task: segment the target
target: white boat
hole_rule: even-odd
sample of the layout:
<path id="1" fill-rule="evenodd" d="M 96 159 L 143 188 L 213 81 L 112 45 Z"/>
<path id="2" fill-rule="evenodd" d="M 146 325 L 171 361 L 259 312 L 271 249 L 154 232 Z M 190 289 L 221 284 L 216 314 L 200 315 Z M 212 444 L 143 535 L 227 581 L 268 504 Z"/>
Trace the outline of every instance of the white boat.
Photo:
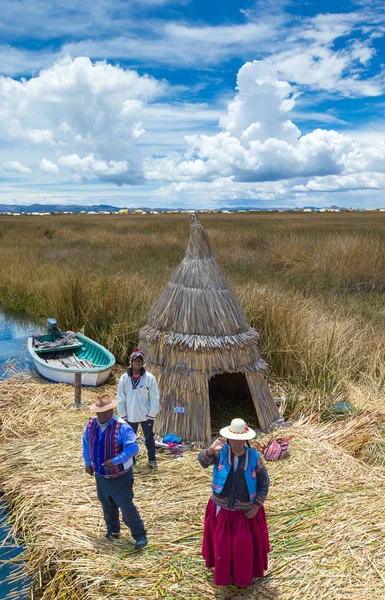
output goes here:
<path id="1" fill-rule="evenodd" d="M 36 346 L 34 337 L 28 337 L 28 350 L 32 358 L 35 367 L 41 376 L 50 381 L 71 384 L 75 384 L 75 373 L 80 373 L 82 386 L 99 386 L 107 380 L 115 363 L 115 359 L 112 353 L 96 342 L 80 333 L 75 333 L 76 342 L 70 345 L 55 345 L 55 347 L 42 348 Z M 39 336 L 39 340 L 43 342 L 52 342 L 61 338 L 52 332 Z M 62 339 L 66 335 L 60 333 Z"/>

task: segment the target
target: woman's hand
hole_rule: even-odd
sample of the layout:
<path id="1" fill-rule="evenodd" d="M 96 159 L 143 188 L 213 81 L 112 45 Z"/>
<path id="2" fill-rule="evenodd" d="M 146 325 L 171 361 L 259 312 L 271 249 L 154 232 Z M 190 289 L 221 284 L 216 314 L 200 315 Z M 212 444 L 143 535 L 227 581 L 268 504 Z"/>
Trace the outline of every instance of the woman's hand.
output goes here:
<path id="1" fill-rule="evenodd" d="M 92 466 L 86 466 L 85 468 L 85 472 L 91 476 L 93 476 L 94 475 L 94 471 Z"/>
<path id="2" fill-rule="evenodd" d="M 255 517 L 258 511 L 259 507 L 257 504 L 254 504 L 245 514 L 246 518 L 251 519 Z"/>
<path id="3" fill-rule="evenodd" d="M 212 444 L 208 449 L 208 454 L 212 455 L 217 452 L 220 452 L 224 445 L 226 444 L 227 440 L 222 437 L 218 437 Z"/>
<path id="4" fill-rule="evenodd" d="M 107 468 L 111 469 L 115 467 L 114 463 L 113 463 L 112 459 L 110 459 L 106 461 L 101 465 L 104 466 L 106 468 Z"/>

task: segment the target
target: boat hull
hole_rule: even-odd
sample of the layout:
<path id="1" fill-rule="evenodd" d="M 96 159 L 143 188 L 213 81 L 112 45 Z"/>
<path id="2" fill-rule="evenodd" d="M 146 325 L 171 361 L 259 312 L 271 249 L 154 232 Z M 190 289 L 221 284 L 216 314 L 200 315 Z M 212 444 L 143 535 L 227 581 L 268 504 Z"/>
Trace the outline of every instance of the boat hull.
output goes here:
<path id="1" fill-rule="evenodd" d="M 106 382 L 110 374 L 115 361 L 114 356 L 105 348 L 82 334 L 76 333 L 78 340 L 82 342 L 82 348 L 73 352 L 64 350 L 66 358 L 62 360 L 61 359 L 51 358 L 56 356 L 55 350 L 52 351 L 47 359 L 47 354 L 34 348 L 32 336 L 28 340 L 28 349 L 37 372 L 45 379 L 57 383 L 74 384 L 75 380 L 75 374 L 80 373 L 82 385 L 95 387 L 101 385 Z M 86 366 L 74 366 L 74 363 Z M 105 364 L 96 364 L 98 361 Z"/>
<path id="2" fill-rule="evenodd" d="M 81 372 L 81 382 L 82 386 L 91 386 L 95 387 L 103 384 L 108 378 L 111 372 L 112 366 L 103 372 L 93 373 L 83 373 L 78 370 L 74 372 L 64 372 L 56 371 L 51 368 L 42 366 L 38 361 L 33 361 L 36 369 L 41 376 L 46 379 L 53 382 L 59 383 L 74 384 L 75 380 L 75 373 Z"/>

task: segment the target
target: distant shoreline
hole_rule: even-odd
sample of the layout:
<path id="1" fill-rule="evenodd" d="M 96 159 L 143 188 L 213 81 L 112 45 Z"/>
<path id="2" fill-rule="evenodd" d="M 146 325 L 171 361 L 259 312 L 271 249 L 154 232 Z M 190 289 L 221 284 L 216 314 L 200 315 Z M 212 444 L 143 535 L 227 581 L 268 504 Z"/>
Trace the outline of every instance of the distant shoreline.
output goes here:
<path id="1" fill-rule="evenodd" d="M 100 205 L 96 206 L 36 205 L 27 206 L 11 205 L 0 205 L 0 216 L 45 216 L 79 214 L 96 215 L 100 214 L 121 216 L 179 214 L 185 215 L 194 214 L 218 214 L 229 215 L 233 214 L 296 213 L 351 213 L 362 212 L 366 213 L 379 212 L 385 212 L 385 207 L 371 208 L 351 208 L 333 206 L 327 207 L 308 207 L 282 208 L 277 207 L 269 208 L 229 208 L 207 209 L 159 208 L 122 208 Z"/>

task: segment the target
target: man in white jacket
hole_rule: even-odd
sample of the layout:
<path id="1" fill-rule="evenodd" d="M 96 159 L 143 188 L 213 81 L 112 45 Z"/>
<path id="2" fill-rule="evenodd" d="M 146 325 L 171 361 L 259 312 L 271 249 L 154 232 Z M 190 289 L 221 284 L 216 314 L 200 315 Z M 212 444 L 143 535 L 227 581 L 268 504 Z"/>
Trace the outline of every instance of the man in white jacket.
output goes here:
<path id="1" fill-rule="evenodd" d="M 154 421 L 159 409 L 159 390 L 155 377 L 144 369 L 144 354 L 139 348 L 135 348 L 130 357 L 130 365 L 126 372 L 120 378 L 118 387 L 117 396 L 118 403 L 117 408 L 119 416 L 123 418 L 132 428 L 136 434 L 139 424 L 141 424 L 143 430 L 150 468 L 154 469 L 157 467 L 153 426 L 154 426 Z"/>

